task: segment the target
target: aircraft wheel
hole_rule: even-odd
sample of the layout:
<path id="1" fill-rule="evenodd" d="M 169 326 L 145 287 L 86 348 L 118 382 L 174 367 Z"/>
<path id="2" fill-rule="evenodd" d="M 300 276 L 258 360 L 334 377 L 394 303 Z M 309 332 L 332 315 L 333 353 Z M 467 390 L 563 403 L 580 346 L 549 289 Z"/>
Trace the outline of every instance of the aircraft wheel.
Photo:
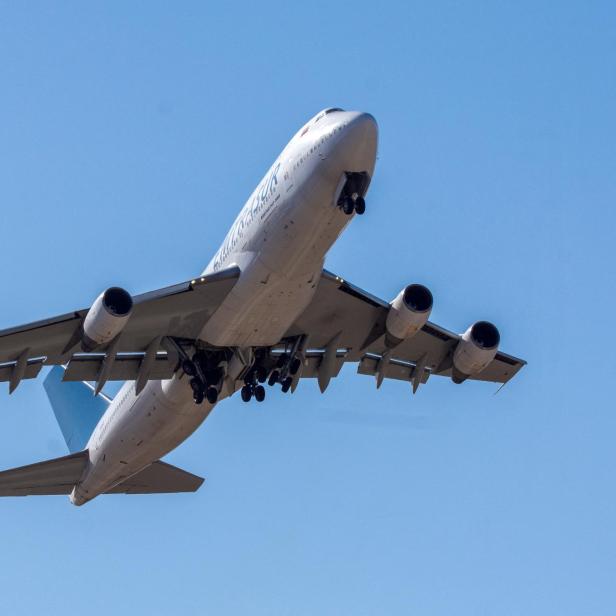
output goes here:
<path id="1" fill-rule="evenodd" d="M 258 366 L 256 370 L 257 381 L 260 383 L 264 383 L 266 381 L 267 377 L 267 373 L 266 369 L 262 366 Z"/>
<path id="2" fill-rule="evenodd" d="M 364 213 L 366 208 L 365 199 L 360 196 L 359 195 L 355 201 L 355 212 L 359 215 L 365 214 Z"/>
<path id="3" fill-rule="evenodd" d="M 345 214 L 350 215 L 354 212 L 355 208 L 355 204 L 353 200 L 350 196 L 346 196 L 348 197 L 345 197 L 343 202 L 342 209 Z"/>
<path id="4" fill-rule="evenodd" d="M 192 389 L 194 394 L 201 393 L 203 392 L 203 385 L 201 381 L 198 377 L 194 377 L 190 379 L 190 385 Z"/>
<path id="5" fill-rule="evenodd" d="M 244 385 L 241 390 L 241 397 L 244 402 L 248 402 L 251 400 L 252 396 L 252 388 L 248 385 Z"/>
<path id="6" fill-rule="evenodd" d="M 265 388 L 261 385 L 259 385 L 255 388 L 254 393 L 255 399 L 259 402 L 263 402 L 265 398 Z"/>
<path id="7" fill-rule="evenodd" d="M 293 380 L 291 377 L 286 377 L 282 384 L 282 392 L 286 394 L 289 390 L 292 384 Z"/>
<path id="8" fill-rule="evenodd" d="M 275 385 L 278 381 L 280 375 L 279 371 L 275 370 L 270 374 L 268 381 L 268 385 L 271 386 Z"/>
<path id="9" fill-rule="evenodd" d="M 200 405 L 204 400 L 204 395 L 202 391 L 194 392 L 193 399 L 195 403 L 195 404 Z"/>
<path id="10" fill-rule="evenodd" d="M 218 391 L 216 387 L 210 386 L 207 390 L 206 395 L 208 402 L 213 405 L 217 402 L 218 398 Z"/>

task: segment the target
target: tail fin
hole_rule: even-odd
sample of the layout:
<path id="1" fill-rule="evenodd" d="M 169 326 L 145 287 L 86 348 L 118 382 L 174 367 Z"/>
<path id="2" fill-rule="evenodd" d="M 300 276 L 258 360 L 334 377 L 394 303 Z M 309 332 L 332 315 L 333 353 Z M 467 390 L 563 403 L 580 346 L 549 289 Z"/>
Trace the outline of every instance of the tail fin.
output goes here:
<path id="1" fill-rule="evenodd" d="M 74 453 L 84 449 L 92 433 L 111 401 L 102 394 L 94 395 L 94 388 L 84 382 L 63 382 L 64 368 L 56 365 L 49 373 L 44 382 L 44 386 L 56 418 L 70 452 Z"/>

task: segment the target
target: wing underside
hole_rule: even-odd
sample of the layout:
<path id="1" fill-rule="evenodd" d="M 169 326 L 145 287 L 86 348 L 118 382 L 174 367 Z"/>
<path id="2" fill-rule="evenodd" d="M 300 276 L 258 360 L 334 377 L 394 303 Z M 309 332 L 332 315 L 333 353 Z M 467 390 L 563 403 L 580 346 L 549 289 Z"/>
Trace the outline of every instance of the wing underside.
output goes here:
<path id="1" fill-rule="evenodd" d="M 290 338 L 303 335 L 308 339 L 307 345 L 313 357 L 318 354 L 322 359 L 312 363 L 305 376 L 321 376 L 326 383 L 330 377 L 336 375 L 344 362 L 358 362 L 358 373 L 376 376 L 378 385 L 386 378 L 408 381 L 413 384 L 414 391 L 432 375 L 451 376 L 453 352 L 461 337 L 431 322 L 426 323 L 416 335 L 389 351 L 384 344 L 385 325 L 389 304 L 351 284 L 330 272 L 324 271 L 314 299 L 287 334 Z M 493 361 L 481 372 L 469 378 L 505 384 L 527 363 L 523 360 L 499 351 Z M 328 350 L 336 359 L 331 361 L 331 374 L 323 375 L 322 365 Z"/>
<path id="2" fill-rule="evenodd" d="M 23 378 L 35 378 L 44 365 L 65 364 L 64 381 L 96 381 L 98 392 L 106 380 L 136 380 L 143 385 L 148 379 L 170 379 L 178 365 L 177 347 L 168 342 L 173 339 L 195 341 L 209 318 L 217 309 L 236 283 L 240 272 L 235 268 L 134 297 L 134 310 L 125 328 L 113 345 L 104 346 L 91 353 L 73 352 L 66 354 L 66 347 L 82 326 L 87 309 L 21 327 L 0 331 L 0 381 L 8 381 L 12 392 Z M 375 376 L 379 385 L 385 378 L 410 381 L 414 391 L 432 375 L 451 376 L 452 356 L 461 336 L 428 321 L 418 333 L 389 351 L 384 344 L 385 325 L 389 304 L 329 272 L 324 270 L 312 302 L 286 333 L 278 348 L 269 351 L 284 353 L 289 340 L 304 339 L 302 377 L 317 377 L 323 391 L 331 378 L 336 376 L 345 362 L 358 363 L 358 373 Z M 493 361 L 481 372 L 469 378 L 506 384 L 525 364 L 524 360 L 499 351 Z"/>
<path id="3" fill-rule="evenodd" d="M 135 380 L 146 362 L 148 367 L 147 379 L 169 378 L 173 373 L 177 360 L 170 349 L 165 349 L 165 340 L 171 338 L 195 340 L 205 324 L 234 286 L 239 276 L 239 269 L 234 268 L 133 297 L 133 309 L 129 320 L 117 339 L 96 349 L 96 353 L 83 353 L 74 351 L 88 308 L 21 326 L 0 331 L 0 381 L 9 382 L 11 392 L 24 379 L 36 378 L 43 366 L 63 364 L 67 367 L 64 379 L 70 381 L 97 380 L 104 371 L 106 380 Z M 113 358 L 111 362 L 105 360 L 113 347 Z M 146 361 L 146 356 L 154 351 L 153 361 Z"/>

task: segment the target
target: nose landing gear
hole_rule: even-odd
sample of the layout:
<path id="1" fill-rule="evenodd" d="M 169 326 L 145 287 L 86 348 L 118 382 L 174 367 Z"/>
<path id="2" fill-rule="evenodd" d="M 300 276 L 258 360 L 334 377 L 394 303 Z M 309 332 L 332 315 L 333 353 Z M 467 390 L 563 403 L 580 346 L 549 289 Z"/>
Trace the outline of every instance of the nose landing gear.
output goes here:
<path id="1" fill-rule="evenodd" d="M 346 215 L 350 215 L 354 212 L 360 215 L 364 214 L 366 207 L 364 198 L 360 196 L 356 195 L 355 197 L 351 196 L 346 196 L 341 206 L 343 211 Z"/>
<path id="2" fill-rule="evenodd" d="M 364 214 L 366 207 L 365 201 L 363 196 L 366 192 L 370 181 L 368 174 L 364 172 L 359 173 L 355 172 L 346 172 L 346 180 L 338 200 L 338 205 L 346 215 L 352 215 L 354 212 L 360 215 Z"/>

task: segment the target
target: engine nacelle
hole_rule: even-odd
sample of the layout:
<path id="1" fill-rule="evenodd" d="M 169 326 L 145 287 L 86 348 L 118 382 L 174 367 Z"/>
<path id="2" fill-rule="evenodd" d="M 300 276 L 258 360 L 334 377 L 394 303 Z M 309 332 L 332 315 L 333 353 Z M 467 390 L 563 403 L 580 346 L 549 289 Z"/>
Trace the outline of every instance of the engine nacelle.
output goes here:
<path id="1" fill-rule="evenodd" d="M 469 327 L 462 336 L 453 354 L 453 361 L 452 380 L 456 383 L 461 383 L 470 376 L 477 374 L 487 367 L 494 358 L 497 352 L 500 339 L 499 331 L 493 324 L 486 321 L 478 321 Z"/>
<path id="2" fill-rule="evenodd" d="M 111 287 L 99 295 L 86 315 L 83 325 L 83 335 L 81 345 L 84 351 L 89 352 L 111 341 L 123 330 L 132 312 L 133 302 L 131 295 L 123 289 L 118 287 Z"/>
<path id="3" fill-rule="evenodd" d="M 411 337 L 427 322 L 433 305 L 433 297 L 428 288 L 419 284 L 411 284 L 401 291 L 391 304 L 386 320 L 386 330 L 385 343 L 388 348 L 392 348 L 398 345 L 402 341 Z"/>

